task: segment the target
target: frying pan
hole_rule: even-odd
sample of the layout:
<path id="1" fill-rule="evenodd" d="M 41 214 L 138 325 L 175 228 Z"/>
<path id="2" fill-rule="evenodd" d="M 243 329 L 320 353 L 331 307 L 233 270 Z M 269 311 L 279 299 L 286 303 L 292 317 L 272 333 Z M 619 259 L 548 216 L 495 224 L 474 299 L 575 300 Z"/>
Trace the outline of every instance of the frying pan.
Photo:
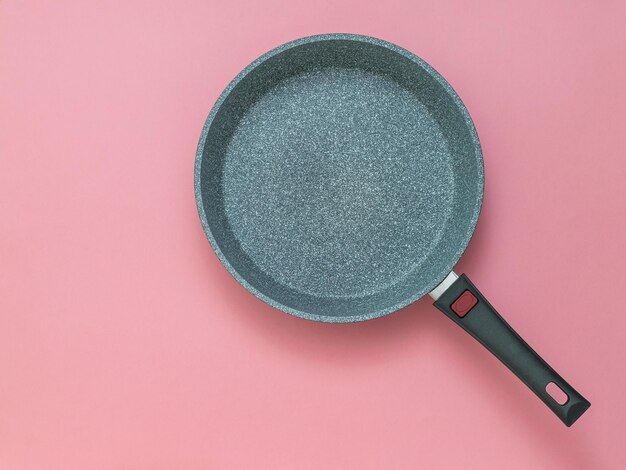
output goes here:
<path id="1" fill-rule="evenodd" d="M 476 226 L 483 198 L 484 173 L 481 149 L 475 127 L 462 101 L 443 77 L 421 59 L 396 45 L 369 37 L 347 34 L 330 34 L 304 38 L 277 47 L 250 64 L 225 89 L 210 112 L 201 135 L 195 163 L 195 195 L 201 222 L 212 248 L 229 272 L 251 293 L 277 309 L 305 319 L 327 322 L 354 322 L 377 318 L 402 308 L 429 293 L 436 307 L 498 357 L 569 427 L 591 404 L 558 375 L 502 318 L 465 275 L 457 276 L 452 270 L 468 244 Z"/>

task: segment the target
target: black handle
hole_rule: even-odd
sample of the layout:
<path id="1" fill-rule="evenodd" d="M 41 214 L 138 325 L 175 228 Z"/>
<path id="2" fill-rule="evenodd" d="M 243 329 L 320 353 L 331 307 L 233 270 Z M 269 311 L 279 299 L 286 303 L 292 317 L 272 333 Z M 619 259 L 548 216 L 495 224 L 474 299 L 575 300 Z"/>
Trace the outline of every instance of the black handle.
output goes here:
<path id="1" fill-rule="evenodd" d="M 571 426 L 590 406 L 589 402 L 572 387 L 559 375 L 516 333 L 487 301 L 467 277 L 463 274 L 435 301 L 434 305 L 481 343 L 526 384 L 567 426 Z M 565 395 L 562 405 L 545 388 L 550 384 L 556 384 Z"/>

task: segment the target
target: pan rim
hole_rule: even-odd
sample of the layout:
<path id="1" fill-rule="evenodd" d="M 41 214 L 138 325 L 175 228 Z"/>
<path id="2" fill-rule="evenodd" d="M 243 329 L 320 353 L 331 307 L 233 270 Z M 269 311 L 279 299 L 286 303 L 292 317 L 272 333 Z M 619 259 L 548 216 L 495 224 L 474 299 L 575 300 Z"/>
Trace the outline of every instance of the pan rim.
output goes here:
<path id="1" fill-rule="evenodd" d="M 202 129 L 196 153 L 194 169 L 194 186 L 196 205 L 202 226 L 210 245 L 220 261 L 237 282 L 253 295 L 269 305 L 288 314 L 308 320 L 330 323 L 348 323 L 369 320 L 382 317 L 399 310 L 417 301 L 438 286 L 453 269 L 465 251 L 475 231 L 482 207 L 484 192 L 484 162 L 479 138 L 473 122 L 465 105 L 449 83 L 431 66 L 418 56 L 403 48 L 387 41 L 364 35 L 345 33 L 332 33 L 308 36 L 285 43 L 260 56 L 241 71 L 224 89 L 211 109 Z M 470 225 L 454 254 L 449 256 L 438 276 L 432 278 L 430 283 L 426 283 L 424 287 L 393 305 L 364 314 L 358 314 L 346 316 L 338 316 L 314 314 L 289 307 L 268 296 L 250 284 L 230 263 L 214 237 L 205 213 L 201 187 L 201 167 L 207 137 L 212 124 L 220 108 L 235 87 L 258 66 L 276 55 L 295 47 L 315 42 L 336 40 L 363 42 L 383 47 L 413 61 L 439 83 L 454 102 L 461 115 L 469 133 L 478 167 L 477 190 L 478 197 L 470 219 Z"/>

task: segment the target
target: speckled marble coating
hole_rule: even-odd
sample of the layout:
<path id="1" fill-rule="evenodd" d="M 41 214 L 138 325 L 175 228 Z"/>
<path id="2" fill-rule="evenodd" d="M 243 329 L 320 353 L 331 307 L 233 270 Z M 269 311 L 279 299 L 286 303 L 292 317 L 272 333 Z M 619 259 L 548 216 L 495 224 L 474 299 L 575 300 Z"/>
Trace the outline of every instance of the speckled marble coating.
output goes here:
<path id="1" fill-rule="evenodd" d="M 285 312 L 308 319 L 333 322 L 349 322 L 375 318 L 402 308 L 432 290 L 450 271 L 465 250 L 477 222 L 483 196 L 483 166 L 481 150 L 473 124 L 460 99 L 443 78 L 418 57 L 388 42 L 357 35 L 335 34 L 304 38 L 278 47 L 255 61 L 236 77 L 218 99 L 207 120 L 200 139 L 195 166 L 195 194 L 201 221 L 213 249 L 231 274 L 254 295 Z"/>

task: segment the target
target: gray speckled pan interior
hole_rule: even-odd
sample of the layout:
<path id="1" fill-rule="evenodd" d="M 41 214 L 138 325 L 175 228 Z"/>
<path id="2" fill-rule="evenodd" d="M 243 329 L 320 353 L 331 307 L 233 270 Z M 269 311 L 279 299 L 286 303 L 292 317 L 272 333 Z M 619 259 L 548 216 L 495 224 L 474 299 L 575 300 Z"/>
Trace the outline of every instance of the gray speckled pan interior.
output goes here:
<path id="1" fill-rule="evenodd" d="M 483 193 L 483 162 L 477 135 L 467 111 L 448 83 L 424 61 L 403 49 L 382 40 L 356 35 L 333 34 L 305 38 L 280 46 L 253 62 L 230 83 L 211 111 L 201 135 L 195 166 L 195 191 L 200 218 L 211 245 L 226 268 L 247 290 L 276 308 L 307 319 L 332 322 L 346 322 L 372 319 L 399 309 L 428 293 L 450 272 L 468 245 L 479 215 Z"/>

